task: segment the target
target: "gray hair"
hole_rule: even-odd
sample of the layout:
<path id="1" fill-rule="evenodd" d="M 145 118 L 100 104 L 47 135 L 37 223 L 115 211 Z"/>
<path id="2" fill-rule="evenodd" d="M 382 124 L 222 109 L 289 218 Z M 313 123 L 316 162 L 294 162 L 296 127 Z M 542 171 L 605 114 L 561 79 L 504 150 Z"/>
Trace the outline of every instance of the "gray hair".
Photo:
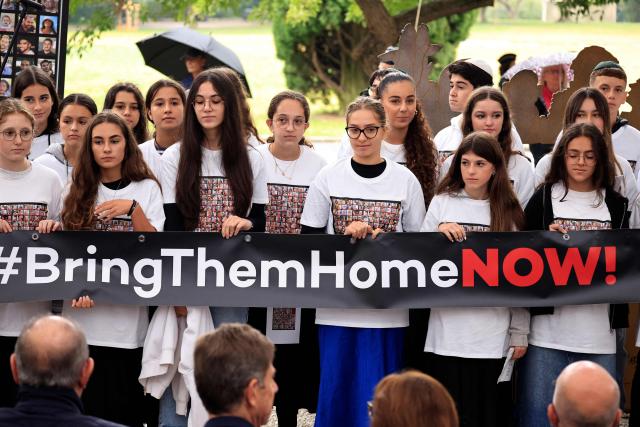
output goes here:
<path id="1" fill-rule="evenodd" d="M 79 382 L 86 361 L 89 357 L 89 351 L 85 336 L 77 324 L 69 319 L 58 316 L 47 315 L 31 319 L 24 327 L 15 345 L 15 355 L 20 385 L 24 384 L 36 387 L 51 386 L 72 388 Z M 42 340 L 31 336 L 41 327 L 41 323 L 56 321 L 55 328 L 57 333 L 52 335 L 53 340 Z"/>

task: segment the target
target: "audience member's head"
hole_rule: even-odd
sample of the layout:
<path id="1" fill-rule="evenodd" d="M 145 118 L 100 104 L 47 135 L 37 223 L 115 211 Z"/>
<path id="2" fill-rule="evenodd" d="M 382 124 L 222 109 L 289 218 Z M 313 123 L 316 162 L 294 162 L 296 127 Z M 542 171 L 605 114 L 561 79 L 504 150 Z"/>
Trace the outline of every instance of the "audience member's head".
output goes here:
<path id="1" fill-rule="evenodd" d="M 194 370 L 196 387 L 204 405 L 211 416 L 233 416 L 245 419 L 256 427 L 266 424 L 272 409 L 274 397 L 278 389 L 275 379 L 275 370 L 273 366 L 275 347 L 263 334 L 248 325 L 234 324 L 225 324 L 213 332 L 202 336 L 198 339 L 194 353 Z"/>
<path id="2" fill-rule="evenodd" d="M 549 421 L 553 427 L 609 427 L 618 425 L 621 417 L 621 412 L 619 408 L 620 390 L 614 378 L 603 368 L 599 365 L 589 361 L 579 361 L 567 366 L 557 378 L 553 399 L 547 410 Z"/>
<path id="3" fill-rule="evenodd" d="M 432 427 L 458 427 L 458 418 L 454 401 L 443 385 L 439 382 L 426 374 L 416 371 L 408 371 L 403 373 L 389 375 L 382 379 L 376 387 L 373 401 L 370 408 L 371 422 L 371 427 L 418 427 L 426 425 L 424 420 L 429 420 L 428 425 Z"/>
<path id="4" fill-rule="evenodd" d="M 49 315 L 34 319 L 26 324 L 16 342 L 15 350 L 10 359 L 11 368 L 14 379 L 18 384 L 36 387 L 61 387 L 74 389 L 79 396 L 87 384 L 94 367 L 94 362 L 89 356 L 89 351 L 85 336 L 78 326 L 68 319 L 59 316 Z"/>

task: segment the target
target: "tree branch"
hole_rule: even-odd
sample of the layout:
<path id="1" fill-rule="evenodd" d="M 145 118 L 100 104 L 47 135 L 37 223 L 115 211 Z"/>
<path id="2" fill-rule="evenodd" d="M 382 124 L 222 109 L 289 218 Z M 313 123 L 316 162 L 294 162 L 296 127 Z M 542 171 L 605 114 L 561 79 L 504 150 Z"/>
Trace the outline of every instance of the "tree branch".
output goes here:
<path id="1" fill-rule="evenodd" d="M 422 23 L 430 22 L 440 18 L 456 14 L 467 12 L 477 8 L 493 6 L 495 0 L 435 0 L 423 4 L 419 20 Z M 416 7 L 395 17 L 396 28 L 403 28 L 406 23 L 415 23 Z"/>
<path id="2" fill-rule="evenodd" d="M 312 64 L 317 76 L 322 80 L 325 85 L 332 90 L 337 92 L 341 90 L 341 88 L 330 76 L 325 73 L 324 68 L 320 62 L 317 52 L 314 39 L 314 41 L 308 46 L 311 51 L 311 56 Z"/>
<path id="3" fill-rule="evenodd" d="M 368 29 L 373 35 L 377 39 L 387 45 L 392 45 L 396 43 L 400 34 L 399 30 L 405 25 L 398 25 L 397 22 L 389 13 L 381 0 L 356 0 L 363 13 Z M 445 4 L 448 1 L 444 0 Z"/>

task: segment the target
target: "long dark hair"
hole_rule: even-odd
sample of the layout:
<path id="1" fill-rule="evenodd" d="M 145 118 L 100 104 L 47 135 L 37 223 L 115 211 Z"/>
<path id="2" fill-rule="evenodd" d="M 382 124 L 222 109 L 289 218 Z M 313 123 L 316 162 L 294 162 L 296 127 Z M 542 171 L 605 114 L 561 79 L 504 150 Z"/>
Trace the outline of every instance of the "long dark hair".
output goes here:
<path id="1" fill-rule="evenodd" d="M 271 100 L 268 108 L 267 115 L 268 119 L 272 120 L 281 102 L 285 100 L 293 100 L 299 102 L 303 110 L 305 120 L 308 124 L 310 117 L 310 106 L 305 96 L 298 92 L 289 90 L 285 90 L 275 95 Z M 312 144 L 306 140 L 303 136 L 299 142 L 299 145 L 306 145 L 312 148 Z M 267 140 L 268 144 L 274 142 L 274 138 L 270 136 Z"/>
<path id="2" fill-rule="evenodd" d="M 251 114 L 250 107 L 248 100 L 249 97 L 244 85 L 237 72 L 230 68 L 226 67 L 217 67 L 216 70 L 225 75 L 231 80 L 238 95 L 241 103 L 241 107 L 243 114 L 243 127 L 246 133 L 247 140 L 252 134 L 260 143 L 264 143 L 260 138 Z"/>
<path id="3" fill-rule="evenodd" d="M 490 231 L 513 231 L 522 229 L 524 225 L 524 213 L 510 182 L 505 161 L 500 146 L 495 138 L 484 132 L 473 132 L 465 137 L 456 151 L 448 173 L 438 187 L 437 194 L 458 194 L 465 186 L 461 171 L 461 164 L 462 156 L 470 152 L 484 159 L 493 165 L 496 173 L 489 179 L 488 188 L 491 215 Z"/>
<path id="4" fill-rule="evenodd" d="M 25 89 L 32 85 L 41 85 L 47 88 L 52 101 L 52 108 L 47 120 L 47 126 L 39 135 L 52 134 L 59 131 L 58 122 L 58 112 L 60 100 L 56 91 L 55 85 L 51 77 L 39 68 L 35 66 L 31 66 L 26 69 L 19 72 L 14 80 L 12 88 L 12 98 L 21 99 Z"/>
<path id="5" fill-rule="evenodd" d="M 135 138 L 124 119 L 112 112 L 100 112 L 93 120 L 87 129 L 79 155 L 77 165 L 73 170 L 73 177 L 68 195 L 64 201 L 61 217 L 65 229 L 70 230 L 92 229 L 96 221 L 93 212 L 93 208 L 96 202 L 101 176 L 100 168 L 95 159 L 92 148 L 92 133 L 97 126 L 104 123 L 112 123 L 119 127 L 125 139 L 125 150 L 124 159 L 121 165 L 121 179 L 126 182 L 135 182 L 147 179 L 152 179 L 157 182 L 155 177 L 147 166 L 139 149 Z"/>
<path id="6" fill-rule="evenodd" d="M 148 116 L 148 120 L 155 125 L 152 120 L 150 116 L 151 107 L 154 99 L 160 89 L 167 88 L 173 88 L 177 93 L 184 107 L 186 107 L 186 96 L 184 88 L 180 84 L 173 80 L 167 79 L 160 79 L 151 85 L 148 90 L 146 94 L 145 101 L 146 115 Z M 180 132 L 179 139 L 183 138 L 181 132 L 184 128 L 180 125 Z M 182 120 L 184 116 L 180 118 Z M 155 137 L 155 130 L 154 135 Z"/>
<path id="7" fill-rule="evenodd" d="M 117 94 L 124 91 L 132 94 L 136 101 L 140 115 L 138 122 L 132 130 L 138 144 L 145 142 L 148 138 L 147 127 L 147 118 L 144 100 L 141 92 L 135 84 L 128 82 L 121 82 L 114 85 L 109 89 L 105 97 L 103 109 L 113 109 L 116 99 Z"/>
<path id="8" fill-rule="evenodd" d="M 403 145 L 405 149 L 407 167 L 414 173 L 421 185 L 426 206 L 428 206 L 433 196 L 437 181 L 438 167 L 439 166 L 437 152 L 431 137 L 431 130 L 426 119 L 423 114 L 420 101 L 416 99 L 416 112 L 415 116 L 409 125 L 407 134 Z M 387 75 L 381 80 L 377 91 L 379 99 L 383 98 L 384 94 L 390 85 L 397 82 L 408 81 L 415 87 L 415 83 L 411 76 L 402 72 L 394 72 Z"/>
<path id="9" fill-rule="evenodd" d="M 567 194 L 569 189 L 568 182 L 568 173 L 566 165 L 566 155 L 568 146 L 570 142 L 579 137 L 586 137 L 590 139 L 596 162 L 594 172 L 591 179 L 593 184 L 596 189 L 604 189 L 608 191 L 613 191 L 613 187 L 615 180 L 615 170 L 612 164 L 608 147 L 603 135 L 597 127 L 589 123 L 572 124 L 569 128 L 565 129 L 559 142 L 553 152 L 549 171 L 545 179 L 544 185 L 551 185 L 561 181 L 565 188 L 565 193 L 563 197 Z M 603 195 L 599 194 L 600 202 L 602 202 L 601 196 Z"/>
<path id="10" fill-rule="evenodd" d="M 224 118 L 220 126 L 220 143 L 222 151 L 222 165 L 232 191 L 234 200 L 234 214 L 244 217 L 250 206 L 253 193 L 253 175 L 247 149 L 246 135 L 242 124 L 244 120 L 240 97 L 232 81 L 227 74 L 219 69 L 210 69 L 202 72 L 196 77 L 188 94 L 185 112 L 183 140 L 181 144 L 176 186 L 176 203 L 184 219 L 186 230 L 196 229 L 199 217 L 201 200 L 200 191 L 202 155 L 202 144 L 205 139 L 205 134 L 197 118 L 193 104 L 201 85 L 207 82 L 211 83 L 224 103 Z"/>
<path id="11" fill-rule="evenodd" d="M 511 133 L 512 125 L 510 114 L 510 110 L 506 99 L 502 92 L 494 88 L 485 86 L 474 90 L 470 95 L 467 101 L 463 114 L 461 128 L 464 136 L 468 135 L 474 131 L 472 123 L 472 119 L 473 111 L 478 102 L 485 100 L 492 100 L 500 104 L 503 111 L 503 121 L 501 129 L 498 135 L 497 140 L 501 148 L 507 167 L 511 156 L 513 154 Z"/>
<path id="12" fill-rule="evenodd" d="M 67 96 L 61 101 L 59 107 L 58 112 L 58 116 L 60 117 L 65 107 L 72 105 L 78 105 L 86 108 L 90 112 L 92 117 L 97 114 L 97 106 L 94 101 L 91 97 L 85 94 L 79 93 L 75 93 Z"/>

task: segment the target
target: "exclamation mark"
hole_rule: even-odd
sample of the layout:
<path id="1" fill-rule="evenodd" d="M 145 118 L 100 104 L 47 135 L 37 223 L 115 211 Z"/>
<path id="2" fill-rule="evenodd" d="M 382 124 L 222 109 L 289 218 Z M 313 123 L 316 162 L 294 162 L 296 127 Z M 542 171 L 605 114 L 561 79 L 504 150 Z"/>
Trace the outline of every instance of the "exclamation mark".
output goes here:
<path id="1" fill-rule="evenodd" d="M 605 254 L 606 273 L 615 273 L 616 269 L 616 247 L 604 247 Z M 605 283 L 608 285 L 614 285 L 617 281 L 615 274 L 607 274 L 605 277 Z"/>

